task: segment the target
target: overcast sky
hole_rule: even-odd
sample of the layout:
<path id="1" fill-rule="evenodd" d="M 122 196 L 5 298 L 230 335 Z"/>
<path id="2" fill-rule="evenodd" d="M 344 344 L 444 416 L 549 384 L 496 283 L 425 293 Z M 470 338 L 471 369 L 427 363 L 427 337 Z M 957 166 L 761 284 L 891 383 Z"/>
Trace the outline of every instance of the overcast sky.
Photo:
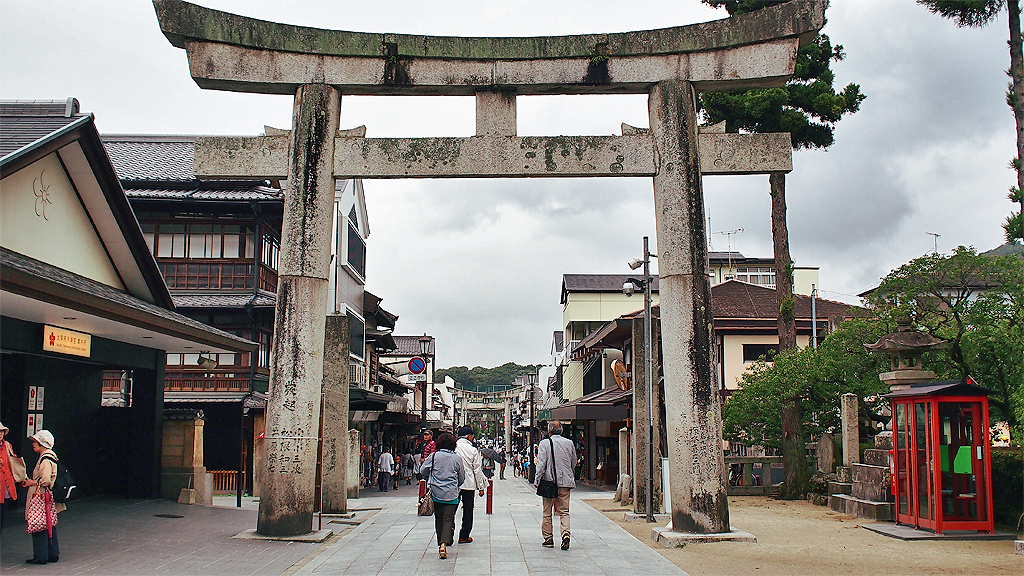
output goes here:
<path id="1" fill-rule="evenodd" d="M 787 184 L 791 251 L 798 266 L 819 266 L 822 297 L 850 302 L 896 266 L 932 250 L 935 232 L 940 253 L 965 244 L 983 251 L 1003 244 L 1001 224 L 1014 206 L 1005 197 L 1015 178 L 1007 165 L 1015 154 L 1013 117 L 1004 100 L 1009 65 L 1006 14 L 984 29 L 960 29 L 909 0 L 833 0 L 824 32 L 844 47 L 848 58 L 833 65 L 837 88 L 856 81 L 867 96 L 859 112 L 838 123 L 835 144 L 827 151 L 798 151 Z M 641 253 L 644 234 L 655 240 L 651 180 L 639 179 L 366 181 L 370 230 L 366 284 L 399 319 L 396 333 L 436 335 L 438 366 L 548 363 L 552 332 L 561 328 L 560 285 L 564 273 L 628 273 L 626 262 Z M 184 51 L 172 47 L 160 33 L 151 4 L 144 0 L 0 0 L 0 99 L 79 99 L 83 111 L 94 113 L 100 133 L 257 135 L 265 125 L 286 128 L 290 125 L 291 97 L 201 91 L 190 78 Z M 615 32 L 677 26 L 726 17 L 695 0 L 607 0 L 542 2 L 421 1 L 200 0 L 198 4 L 256 18 L 294 24 L 355 31 L 474 36 L 520 36 Z M 367 125 L 367 136 L 471 136 L 475 130 L 473 98 L 344 97 L 341 128 Z M 730 248 L 728 230 L 744 229 L 731 238 L 731 248 L 747 256 L 772 257 L 768 176 L 705 177 L 704 190 L 714 250 Z M 518 104 L 519 135 L 619 134 L 619 123 L 648 127 L 646 96 L 520 97 Z"/>

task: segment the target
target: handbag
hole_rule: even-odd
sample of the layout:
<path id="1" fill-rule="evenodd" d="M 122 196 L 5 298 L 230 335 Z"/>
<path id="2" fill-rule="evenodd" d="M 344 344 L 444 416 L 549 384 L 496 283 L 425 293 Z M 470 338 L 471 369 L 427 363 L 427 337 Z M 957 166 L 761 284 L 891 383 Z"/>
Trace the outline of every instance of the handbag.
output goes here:
<path id="1" fill-rule="evenodd" d="M 53 500 L 49 491 L 39 486 L 29 503 L 26 512 L 26 533 L 33 533 L 47 530 L 50 537 L 52 537 L 52 527 L 57 524 L 57 517 Z"/>
<path id="2" fill-rule="evenodd" d="M 537 495 L 546 498 L 553 499 L 558 497 L 558 486 L 556 480 L 554 465 L 554 452 L 553 441 L 549 436 L 549 442 L 551 442 L 551 474 L 552 480 L 541 479 L 537 489 Z"/>
<path id="3" fill-rule="evenodd" d="M 419 498 L 418 502 L 417 515 L 420 516 L 430 516 L 434 514 L 434 503 L 428 486 L 425 491 L 424 495 Z M 432 454 L 431 467 L 431 471 L 430 475 L 432 476 L 434 470 L 433 466 L 436 453 Z"/>
<path id="4" fill-rule="evenodd" d="M 25 462 L 22 457 L 14 455 L 9 452 L 8 456 L 10 468 L 15 482 L 18 483 L 25 481 L 27 478 L 27 471 Z"/>

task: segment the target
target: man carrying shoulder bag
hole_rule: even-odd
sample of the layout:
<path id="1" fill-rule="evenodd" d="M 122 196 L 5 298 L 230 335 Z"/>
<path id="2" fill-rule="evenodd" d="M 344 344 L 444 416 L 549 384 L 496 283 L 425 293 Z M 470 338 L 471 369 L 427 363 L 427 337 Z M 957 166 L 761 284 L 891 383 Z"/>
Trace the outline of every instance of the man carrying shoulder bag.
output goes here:
<path id="1" fill-rule="evenodd" d="M 542 545 L 549 548 L 554 546 L 553 535 L 552 509 L 556 504 L 560 517 L 561 549 L 568 550 L 570 542 L 570 526 L 569 505 L 571 489 L 575 487 L 573 474 L 576 457 L 575 447 L 571 440 L 562 437 L 562 426 L 560 422 L 554 421 L 548 424 L 549 437 L 539 443 L 536 467 L 537 471 L 535 482 L 543 501 L 542 534 L 544 538 Z"/>

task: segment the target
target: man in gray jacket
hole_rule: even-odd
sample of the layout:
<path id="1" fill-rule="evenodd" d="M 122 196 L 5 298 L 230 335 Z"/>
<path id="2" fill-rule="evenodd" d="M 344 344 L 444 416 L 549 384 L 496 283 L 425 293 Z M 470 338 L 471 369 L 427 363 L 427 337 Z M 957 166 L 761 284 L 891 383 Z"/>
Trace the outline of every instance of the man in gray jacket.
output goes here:
<path id="1" fill-rule="evenodd" d="M 554 480 L 558 487 L 558 498 L 543 498 L 543 507 L 542 534 L 544 538 L 542 545 L 549 548 L 554 546 L 553 537 L 552 509 L 556 504 L 560 516 L 561 550 L 568 550 L 570 543 L 570 525 L 569 506 L 571 489 L 575 488 L 574 471 L 576 460 L 576 450 L 572 441 L 561 436 L 562 426 L 560 422 L 554 421 L 548 423 L 549 437 L 541 441 L 538 447 L 535 482 L 538 487 L 542 479 Z"/>
<path id="2" fill-rule="evenodd" d="M 462 503 L 462 521 L 458 543 L 470 543 L 474 540 L 470 535 L 473 525 L 474 498 L 477 493 L 482 497 L 488 484 L 487 479 L 482 470 L 482 456 L 480 452 L 473 444 L 473 429 L 469 426 L 464 426 L 459 429 L 459 438 L 456 445 L 455 453 L 462 458 L 465 471 L 465 480 L 461 487 L 460 496 Z"/>

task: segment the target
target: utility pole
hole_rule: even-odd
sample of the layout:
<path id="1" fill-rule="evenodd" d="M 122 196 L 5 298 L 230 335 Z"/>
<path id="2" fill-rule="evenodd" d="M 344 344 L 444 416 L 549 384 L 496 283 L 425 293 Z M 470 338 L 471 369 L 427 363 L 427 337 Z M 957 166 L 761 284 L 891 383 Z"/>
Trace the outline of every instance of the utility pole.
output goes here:
<path id="1" fill-rule="evenodd" d="M 816 349 L 817 347 L 816 300 L 817 291 L 815 285 L 812 283 L 811 298 L 812 331 L 811 339 L 812 343 L 812 348 Z"/>
<path id="2" fill-rule="evenodd" d="M 535 478 L 535 464 L 534 443 L 535 414 L 534 409 L 535 387 L 537 376 L 535 373 L 527 373 L 527 379 L 530 391 L 529 396 L 530 424 L 529 435 L 529 482 L 534 484 Z"/>

